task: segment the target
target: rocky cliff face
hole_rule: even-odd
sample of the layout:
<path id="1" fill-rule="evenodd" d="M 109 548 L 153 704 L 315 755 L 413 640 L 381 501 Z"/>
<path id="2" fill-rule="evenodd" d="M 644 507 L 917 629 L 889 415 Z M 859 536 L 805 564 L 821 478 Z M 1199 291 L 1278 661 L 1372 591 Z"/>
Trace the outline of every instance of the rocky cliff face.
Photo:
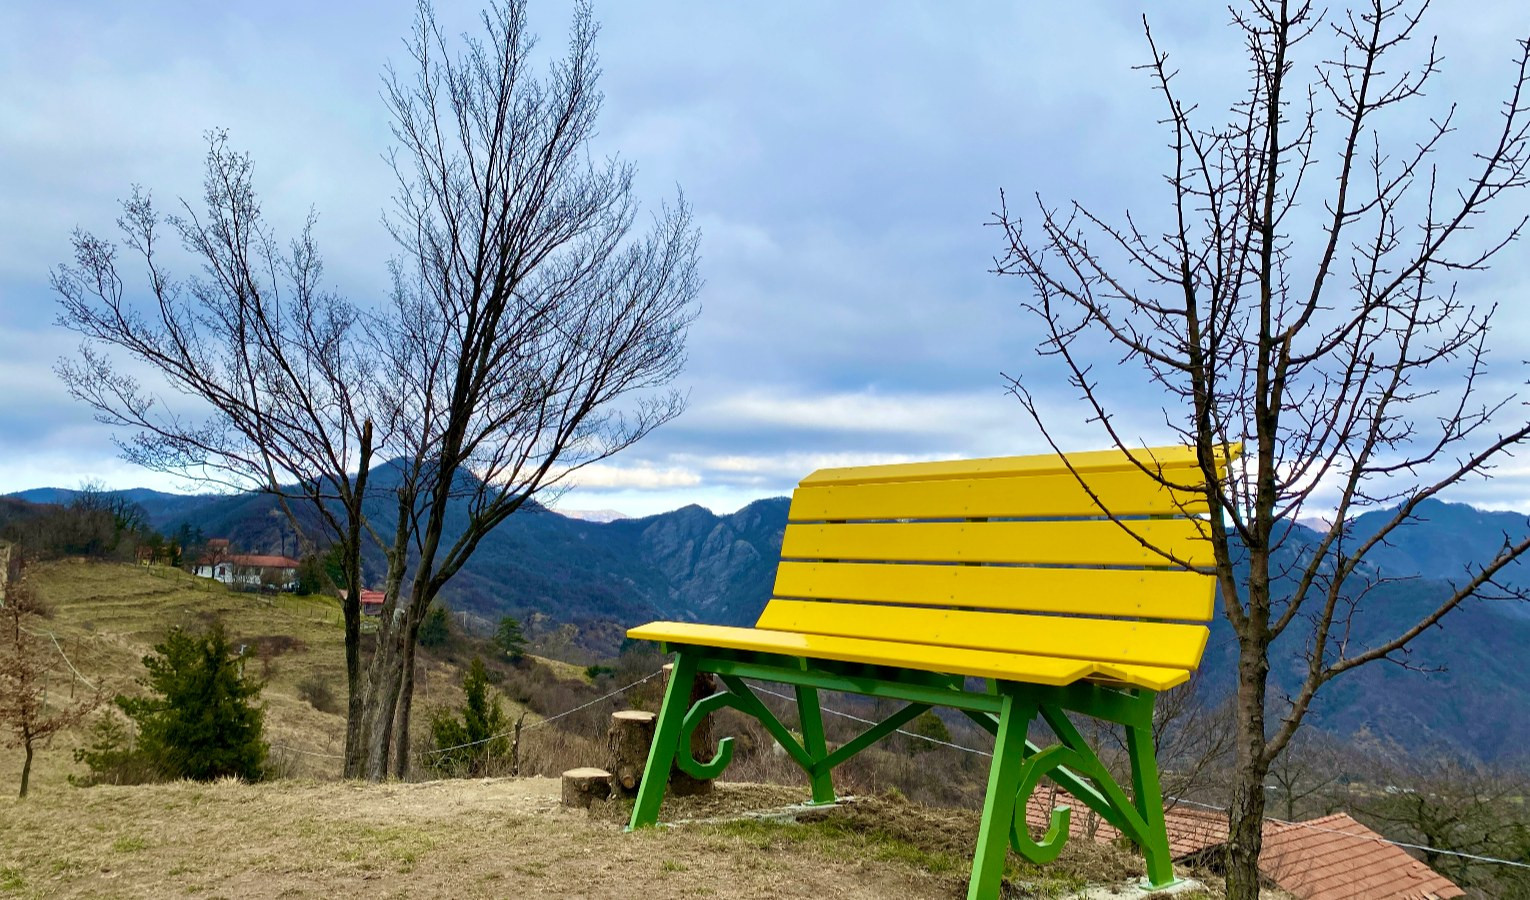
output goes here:
<path id="1" fill-rule="evenodd" d="M 751 624 L 769 595 L 775 563 L 779 556 L 785 523 L 786 501 L 781 498 L 756 502 L 730 516 L 719 517 L 695 505 L 652 519 L 639 536 L 639 556 L 663 574 L 667 586 L 664 597 L 654 598 L 657 608 L 667 617 L 727 624 Z"/>

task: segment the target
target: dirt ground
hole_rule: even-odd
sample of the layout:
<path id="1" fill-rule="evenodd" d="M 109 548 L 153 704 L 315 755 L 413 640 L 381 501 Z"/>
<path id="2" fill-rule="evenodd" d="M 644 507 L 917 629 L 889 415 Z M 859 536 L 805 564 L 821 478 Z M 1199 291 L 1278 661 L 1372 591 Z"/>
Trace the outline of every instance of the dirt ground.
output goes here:
<path id="1" fill-rule="evenodd" d="M 802 811 L 795 823 L 777 822 L 786 806 L 802 799 L 799 789 L 724 784 L 712 798 L 666 801 L 664 819 L 687 823 L 625 835 L 622 805 L 608 802 L 589 812 L 561 808 L 557 780 L 533 778 L 386 784 L 286 782 L 259 785 L 182 783 L 136 787 L 52 788 L 26 800 L 0 799 L 0 894 L 23 897 L 340 897 L 569 897 L 665 900 L 703 896 L 765 898 L 948 898 L 962 897 L 976 823 L 972 814 L 923 808 L 893 799 L 864 799 L 827 811 Z M 1016 896 L 1061 896 L 1081 886 L 1080 866 L 1104 880 L 1130 878 L 1135 863 L 1108 848 L 1086 847 L 1054 864 L 1056 876 L 1012 872 Z"/>

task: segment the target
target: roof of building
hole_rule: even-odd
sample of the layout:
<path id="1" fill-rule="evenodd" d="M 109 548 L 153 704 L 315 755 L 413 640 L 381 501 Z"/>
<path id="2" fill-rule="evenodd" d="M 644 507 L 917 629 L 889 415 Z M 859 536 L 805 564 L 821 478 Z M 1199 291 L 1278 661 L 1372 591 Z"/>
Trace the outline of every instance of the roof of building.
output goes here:
<path id="1" fill-rule="evenodd" d="M 297 560 L 281 555 L 234 554 L 227 557 L 228 561 L 238 566 L 266 568 L 297 568 L 302 564 Z"/>
<path id="2" fill-rule="evenodd" d="M 1292 823 L 1266 820 L 1259 870 L 1278 885 L 1301 900 L 1445 900 L 1465 896 L 1463 889 L 1346 814 L 1338 813 L 1318 819 Z M 1166 811 L 1165 821 L 1172 859 L 1179 860 L 1226 843 L 1229 832 L 1226 814 L 1177 806 Z M 1070 806 L 1073 810 L 1069 828 L 1069 839 L 1085 839 L 1093 823 L 1093 840 L 1106 843 L 1121 836 L 1117 828 L 1097 819 L 1091 824 L 1088 807 L 1061 789 L 1041 787 L 1028 798 L 1026 819 L 1033 836 L 1038 838 L 1047 830 L 1053 806 Z"/>
<path id="3" fill-rule="evenodd" d="M 1464 890 L 1343 812 L 1306 822 L 1273 824 L 1266 831 L 1260 867 L 1265 875 L 1301 900 L 1382 900 L 1389 897 L 1405 900 L 1441 900 L 1465 896 Z"/>

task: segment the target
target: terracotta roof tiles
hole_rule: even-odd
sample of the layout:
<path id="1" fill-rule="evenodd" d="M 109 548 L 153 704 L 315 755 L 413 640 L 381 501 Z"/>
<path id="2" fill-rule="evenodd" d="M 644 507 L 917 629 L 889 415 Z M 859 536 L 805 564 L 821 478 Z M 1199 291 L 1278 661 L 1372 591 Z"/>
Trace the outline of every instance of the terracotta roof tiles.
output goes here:
<path id="1" fill-rule="evenodd" d="M 1260 867 L 1262 874 L 1301 900 L 1446 900 L 1466 895 L 1458 886 L 1343 812 L 1306 822 L 1290 823 L 1266 821 Z M 1178 860 L 1226 843 L 1228 835 L 1226 814 L 1177 806 L 1164 814 L 1172 859 Z M 1069 839 L 1085 839 L 1089 816 L 1087 807 L 1061 789 L 1042 787 L 1028 799 L 1026 817 L 1032 836 L 1039 838 L 1048 826 L 1053 806 L 1073 807 Z M 1096 819 L 1094 841 L 1109 842 L 1121 836 L 1117 828 Z"/>
<path id="2" fill-rule="evenodd" d="M 1404 900 L 1440 900 L 1465 896 L 1465 891 L 1343 812 L 1317 819 L 1298 823 L 1277 823 L 1267 830 L 1259 868 L 1273 881 L 1302 900 L 1379 900 L 1397 898 Z"/>
<path id="3" fill-rule="evenodd" d="M 237 554 L 228 556 L 226 560 L 238 566 L 266 568 L 297 568 L 302 564 L 298 561 L 281 555 L 269 555 Z"/>

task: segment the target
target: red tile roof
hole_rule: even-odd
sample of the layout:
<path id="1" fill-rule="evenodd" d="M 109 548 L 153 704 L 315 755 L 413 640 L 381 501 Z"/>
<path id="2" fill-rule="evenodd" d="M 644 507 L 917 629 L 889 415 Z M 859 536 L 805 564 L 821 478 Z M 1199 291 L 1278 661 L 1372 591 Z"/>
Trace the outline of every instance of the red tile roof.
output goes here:
<path id="1" fill-rule="evenodd" d="M 1272 823 L 1266 834 L 1259 868 L 1283 889 L 1304 900 L 1441 900 L 1465 896 L 1461 888 L 1346 814 L 1338 813 L 1318 819 L 1296 823 Z"/>
<path id="2" fill-rule="evenodd" d="M 280 555 L 269 555 L 235 554 L 227 557 L 227 561 L 239 566 L 255 568 L 297 568 L 301 565 L 299 561 Z"/>
<path id="3" fill-rule="evenodd" d="M 1458 886 L 1342 812 L 1319 819 L 1294 823 L 1266 821 L 1260 867 L 1263 874 L 1300 900 L 1443 900 L 1465 896 Z M 1172 859 L 1178 860 L 1226 843 L 1229 831 L 1226 814 L 1177 806 L 1164 814 Z M 1028 800 L 1026 816 L 1033 837 L 1041 838 L 1049 824 L 1053 806 L 1072 806 L 1069 839 L 1084 839 L 1090 812 L 1085 805 L 1061 789 L 1042 786 Z M 1094 840 L 1107 843 L 1121 836 L 1113 826 L 1097 819 Z"/>
<path id="4" fill-rule="evenodd" d="M 379 613 L 386 600 L 386 595 L 384 591 L 363 588 L 360 592 L 359 598 L 362 610 L 365 614 L 374 615 Z M 340 593 L 341 599 L 349 599 L 349 594 L 348 590 L 341 588 Z"/>

